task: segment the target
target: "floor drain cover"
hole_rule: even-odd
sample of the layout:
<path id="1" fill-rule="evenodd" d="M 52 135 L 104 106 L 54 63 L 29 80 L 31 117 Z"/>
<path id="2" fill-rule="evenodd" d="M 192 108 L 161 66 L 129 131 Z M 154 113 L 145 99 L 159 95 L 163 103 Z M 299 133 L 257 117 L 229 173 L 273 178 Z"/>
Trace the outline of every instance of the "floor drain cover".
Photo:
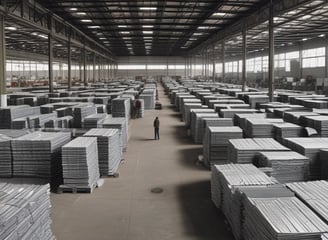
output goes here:
<path id="1" fill-rule="evenodd" d="M 163 189 L 158 187 L 154 188 L 152 188 L 151 191 L 153 193 L 158 194 L 163 192 Z"/>

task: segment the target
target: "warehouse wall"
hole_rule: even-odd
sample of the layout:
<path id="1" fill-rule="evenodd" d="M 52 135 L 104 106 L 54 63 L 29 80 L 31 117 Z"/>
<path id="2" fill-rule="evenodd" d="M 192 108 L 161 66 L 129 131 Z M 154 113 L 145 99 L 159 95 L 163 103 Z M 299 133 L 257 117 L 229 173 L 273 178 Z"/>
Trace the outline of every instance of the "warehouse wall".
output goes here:
<path id="1" fill-rule="evenodd" d="M 119 68 L 117 72 L 117 77 L 126 78 L 137 76 L 145 76 L 143 77 L 152 76 L 167 76 L 165 75 L 174 76 L 184 76 L 185 72 L 185 57 L 171 57 L 161 56 L 157 57 L 153 56 L 138 57 L 132 56 L 134 57 L 118 57 L 118 64 Z M 144 69 L 129 69 L 129 67 L 133 68 L 133 66 L 138 66 Z M 167 71 L 167 64 L 169 68 Z"/>
<path id="2" fill-rule="evenodd" d="M 291 71 L 287 72 L 284 68 L 275 68 L 275 77 L 280 78 L 286 77 L 305 78 L 309 76 L 316 78 L 323 78 L 328 77 L 326 69 L 328 66 L 324 67 L 310 68 L 304 68 L 303 67 L 301 71 L 300 61 L 296 59 L 291 66 Z M 284 47 L 280 47 L 275 49 L 275 54 L 283 53 L 286 52 L 299 51 L 316 48 L 323 47 L 327 47 L 327 39 L 323 38 L 316 38 L 318 39 L 301 42 L 299 45 L 295 45 Z M 259 72 L 255 73 L 251 72 L 247 72 L 247 79 L 252 82 L 256 81 L 256 79 L 267 79 L 268 73 L 266 72 Z M 238 79 L 241 79 L 241 73 L 226 73 L 226 79 L 230 81 L 238 81 Z M 248 54 L 247 58 L 252 58 L 261 56 L 268 55 L 267 51 L 262 53 L 252 54 Z M 222 73 L 218 73 L 217 76 L 221 78 Z M 227 59 L 227 61 L 238 60 L 236 59 Z M 328 58 L 327 54 L 325 58 Z"/>

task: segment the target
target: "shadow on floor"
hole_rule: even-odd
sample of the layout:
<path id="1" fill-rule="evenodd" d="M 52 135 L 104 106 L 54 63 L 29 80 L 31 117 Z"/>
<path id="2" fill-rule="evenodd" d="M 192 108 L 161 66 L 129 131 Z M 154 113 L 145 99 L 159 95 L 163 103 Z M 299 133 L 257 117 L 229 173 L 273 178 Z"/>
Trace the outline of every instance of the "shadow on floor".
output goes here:
<path id="1" fill-rule="evenodd" d="M 232 233 L 228 230 L 229 228 L 221 211 L 217 210 L 211 200 L 210 192 L 210 180 L 206 181 L 203 181 L 186 184 L 178 186 L 178 194 L 179 200 L 183 214 L 184 221 L 185 227 L 185 231 L 193 237 L 193 239 L 206 240 L 219 240 L 234 240 Z"/>
<path id="2" fill-rule="evenodd" d="M 140 137 L 137 137 L 133 138 L 133 140 L 138 141 L 155 141 L 154 138 L 146 138 Z"/>
<path id="3" fill-rule="evenodd" d="M 174 133 L 173 133 L 176 140 L 183 144 L 193 144 L 191 137 L 187 135 L 187 130 L 185 126 L 183 125 L 175 125 L 174 127 L 173 125 L 174 131 Z"/>
<path id="4" fill-rule="evenodd" d="M 191 148 L 183 149 L 179 150 L 179 153 L 178 160 L 182 165 L 187 167 L 189 168 L 196 169 L 200 171 L 209 171 L 203 164 L 198 161 L 198 156 L 202 154 L 203 151 L 201 147 L 197 147 L 195 148 Z"/>

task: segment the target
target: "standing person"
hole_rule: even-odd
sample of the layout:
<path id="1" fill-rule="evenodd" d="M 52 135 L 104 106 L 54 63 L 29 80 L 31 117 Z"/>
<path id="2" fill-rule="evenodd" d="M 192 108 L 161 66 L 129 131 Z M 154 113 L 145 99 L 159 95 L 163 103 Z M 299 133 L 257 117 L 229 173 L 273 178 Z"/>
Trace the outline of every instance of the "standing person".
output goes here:
<path id="1" fill-rule="evenodd" d="M 136 118 L 140 118 L 141 117 L 141 113 L 140 108 L 141 110 L 141 102 L 138 98 L 135 102 L 136 114 Z"/>
<path id="2" fill-rule="evenodd" d="M 160 122 L 158 117 L 156 117 L 153 123 L 154 129 L 154 134 L 155 136 L 154 135 L 155 140 L 159 140 L 159 130 Z"/>

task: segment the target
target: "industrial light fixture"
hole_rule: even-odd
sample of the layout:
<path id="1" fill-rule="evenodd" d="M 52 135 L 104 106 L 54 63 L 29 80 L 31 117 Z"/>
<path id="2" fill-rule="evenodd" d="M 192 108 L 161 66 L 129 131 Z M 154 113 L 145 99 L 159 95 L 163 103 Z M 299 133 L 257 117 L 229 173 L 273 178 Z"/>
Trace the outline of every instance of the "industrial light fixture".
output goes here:
<path id="1" fill-rule="evenodd" d="M 124 34 L 130 34 L 130 32 L 128 31 L 122 31 L 119 33 Z"/>
<path id="2" fill-rule="evenodd" d="M 90 19 L 81 19 L 81 22 L 88 23 L 92 22 L 92 20 Z"/>
<path id="3" fill-rule="evenodd" d="M 14 27 L 9 26 L 4 28 L 7 30 L 16 31 L 17 29 L 18 28 Z"/>
<path id="4" fill-rule="evenodd" d="M 217 12 L 212 15 L 214 16 L 224 16 L 227 14 L 222 12 L 221 12 Z"/>
<path id="5" fill-rule="evenodd" d="M 127 28 L 129 26 L 125 25 L 118 25 L 118 28 Z"/>
<path id="6" fill-rule="evenodd" d="M 199 39 L 194 38 L 190 38 L 189 41 L 197 41 Z"/>
<path id="7" fill-rule="evenodd" d="M 197 35 L 195 36 L 199 35 L 198 36 L 203 35 L 203 33 L 195 33 L 192 35 Z"/>
<path id="8" fill-rule="evenodd" d="M 106 40 L 106 38 L 105 37 L 101 37 L 98 39 L 102 40 Z"/>
<path id="9" fill-rule="evenodd" d="M 123 37 L 124 40 L 131 40 L 131 37 Z"/>
<path id="10" fill-rule="evenodd" d="M 326 36 L 324 35 L 326 34 L 321 34 L 317 37 L 321 37 L 321 38 Z"/>
<path id="11" fill-rule="evenodd" d="M 151 25 L 144 25 L 141 27 L 146 28 L 153 28 L 155 26 Z"/>
<path id="12" fill-rule="evenodd" d="M 76 15 L 85 16 L 87 14 L 84 12 L 76 12 Z"/>
<path id="13" fill-rule="evenodd" d="M 307 41 L 309 39 L 307 38 L 303 38 L 302 41 Z"/>
<path id="14" fill-rule="evenodd" d="M 153 39 L 153 37 L 151 36 L 143 36 L 144 39 Z"/>
<path id="15" fill-rule="evenodd" d="M 71 8 L 68 10 L 73 11 L 77 11 L 77 8 Z"/>
<path id="16" fill-rule="evenodd" d="M 153 34 L 153 31 L 143 31 L 143 34 Z"/>
<path id="17" fill-rule="evenodd" d="M 141 7 L 138 9 L 147 11 L 150 10 L 157 10 L 157 7 Z"/>
<path id="18" fill-rule="evenodd" d="M 94 26 L 88 26 L 88 28 L 93 29 L 97 29 L 101 27 L 97 25 L 92 25 Z"/>

